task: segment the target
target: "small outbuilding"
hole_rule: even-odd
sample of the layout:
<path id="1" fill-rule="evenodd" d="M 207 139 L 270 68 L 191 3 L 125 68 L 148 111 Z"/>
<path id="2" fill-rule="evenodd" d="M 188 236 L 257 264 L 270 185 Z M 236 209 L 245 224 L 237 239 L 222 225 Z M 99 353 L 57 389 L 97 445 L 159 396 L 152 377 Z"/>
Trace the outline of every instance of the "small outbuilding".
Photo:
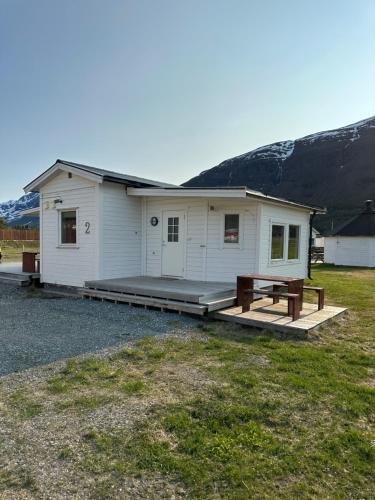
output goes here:
<path id="1" fill-rule="evenodd" d="M 372 200 L 367 200 L 363 211 L 342 227 L 337 232 L 330 236 L 325 238 L 325 262 L 337 265 L 342 265 L 368 267 L 375 267 L 375 211 Z"/>

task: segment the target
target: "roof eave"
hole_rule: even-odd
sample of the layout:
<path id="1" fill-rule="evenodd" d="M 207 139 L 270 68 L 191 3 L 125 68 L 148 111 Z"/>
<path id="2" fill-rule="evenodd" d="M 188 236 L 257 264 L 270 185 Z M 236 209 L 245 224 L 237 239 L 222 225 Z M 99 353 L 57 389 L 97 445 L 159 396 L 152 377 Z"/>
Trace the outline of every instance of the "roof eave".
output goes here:
<path id="1" fill-rule="evenodd" d="M 70 166 L 57 160 L 54 164 L 41 174 L 30 183 L 26 185 L 23 189 L 25 193 L 32 192 L 39 192 L 40 187 L 47 182 L 48 178 L 50 178 L 55 172 L 59 170 L 64 171 L 71 173 L 77 173 L 77 169 L 79 171 L 79 175 L 95 182 L 99 183 L 103 183 L 103 177 L 99 174 L 91 173 L 77 167 Z"/>
<path id="2" fill-rule="evenodd" d="M 117 177 L 115 172 L 107 171 L 103 169 L 98 169 L 84 165 L 78 164 L 64 160 L 57 159 L 55 163 L 31 182 L 23 188 L 25 192 L 38 192 L 39 189 L 55 171 L 59 169 L 63 171 L 71 172 L 86 178 L 95 182 L 101 183 L 105 181 L 129 186 L 142 187 L 156 187 L 165 188 L 169 187 L 174 188 L 178 187 L 170 184 L 158 182 L 150 179 L 146 179 L 119 173 Z M 101 170 L 96 172 L 92 170 Z"/>
<path id="3" fill-rule="evenodd" d="M 135 196 L 166 197 L 211 197 L 226 198 L 230 197 L 237 198 L 254 198 L 260 201 L 284 205 L 299 209 L 307 210 L 312 213 L 317 213 L 322 214 L 326 213 L 326 208 L 311 206 L 279 198 L 266 195 L 260 192 L 250 190 L 245 187 L 207 187 L 203 188 L 199 187 L 179 187 L 175 188 L 147 187 L 142 188 L 134 187 L 128 187 L 128 194 Z"/>
<path id="4" fill-rule="evenodd" d="M 267 201 L 279 204 L 281 204 L 297 208 L 308 210 L 316 214 L 323 214 L 327 213 L 327 209 L 324 207 L 312 206 L 284 199 L 266 195 L 262 193 L 259 193 L 251 191 L 247 191 L 248 196 L 259 199 L 263 201 Z"/>
<path id="5" fill-rule="evenodd" d="M 246 198 L 246 190 L 237 188 L 218 189 L 214 188 L 195 189 L 193 188 L 185 190 L 185 188 L 181 187 L 172 188 L 150 187 L 136 188 L 138 187 L 128 187 L 127 191 L 129 195 L 135 196 L 164 197 L 200 197 L 198 198 L 206 197 L 210 198 L 217 197 L 226 198 L 230 197 L 237 198 Z"/>

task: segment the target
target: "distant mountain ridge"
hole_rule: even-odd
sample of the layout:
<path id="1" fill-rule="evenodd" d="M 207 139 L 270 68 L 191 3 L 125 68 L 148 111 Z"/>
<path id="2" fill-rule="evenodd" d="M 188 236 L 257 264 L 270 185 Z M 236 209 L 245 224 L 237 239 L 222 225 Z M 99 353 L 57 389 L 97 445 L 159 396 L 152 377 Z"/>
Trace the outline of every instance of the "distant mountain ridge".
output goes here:
<path id="1" fill-rule="evenodd" d="M 25 217 L 21 216 L 20 212 L 27 209 L 34 208 L 39 206 L 39 193 L 27 193 L 19 198 L 18 200 L 10 200 L 6 202 L 0 202 L 0 218 L 3 218 L 7 224 L 11 226 L 29 224 L 33 226 L 37 225 L 39 221 L 34 217 Z"/>
<path id="2" fill-rule="evenodd" d="M 328 232 L 359 211 L 365 199 L 375 199 L 375 116 L 353 124 L 332 130 L 315 133 L 296 140 L 286 140 L 267 145 L 224 161 L 215 167 L 205 171 L 182 185 L 189 186 L 240 186 L 245 185 L 252 189 L 259 190 L 267 194 L 315 205 L 328 207 L 328 215 L 318 217 L 318 227 Z"/>
<path id="3" fill-rule="evenodd" d="M 330 232 L 362 210 L 363 201 L 367 199 L 375 199 L 375 116 L 356 123 L 336 129 L 308 135 L 300 139 L 282 141 L 257 148 L 251 151 L 229 159 L 189 180 L 182 185 L 207 187 L 220 186 L 245 186 L 275 196 L 314 205 L 324 206 L 328 207 L 328 216 L 318 216 L 317 227 L 324 232 Z M 0 203 L 0 215 L 9 225 L 38 224 L 38 219 L 30 217 L 21 217 L 20 212 L 25 209 L 37 207 L 39 203 L 39 193 L 28 193 L 19 199 Z"/>

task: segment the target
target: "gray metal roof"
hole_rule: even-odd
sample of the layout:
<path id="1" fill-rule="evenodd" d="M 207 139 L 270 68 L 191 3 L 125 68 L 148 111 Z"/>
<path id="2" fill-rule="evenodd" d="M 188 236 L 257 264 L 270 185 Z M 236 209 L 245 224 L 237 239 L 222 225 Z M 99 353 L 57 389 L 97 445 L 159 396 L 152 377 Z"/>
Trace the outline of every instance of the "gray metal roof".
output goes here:
<path id="1" fill-rule="evenodd" d="M 53 169 L 60 164 L 97 176 L 103 181 L 114 182 L 136 187 L 179 187 L 172 184 L 170 184 L 143 178 L 121 173 L 81 164 L 60 159 L 57 159 L 55 163 L 49 168 L 27 185 L 24 189 L 27 191 L 27 188 L 41 180 Z"/>
<path id="2" fill-rule="evenodd" d="M 121 173 L 99 168 L 81 164 L 67 161 L 65 160 L 57 159 L 56 162 L 65 165 L 69 166 L 91 173 L 101 176 L 105 180 L 114 182 L 118 182 L 126 184 L 135 184 L 147 186 L 170 187 L 176 187 L 175 185 L 161 182 Z"/>
<path id="3" fill-rule="evenodd" d="M 171 190 L 179 190 L 187 192 L 195 190 L 215 190 L 219 191 L 224 190 L 246 190 L 247 195 L 257 198 L 274 202 L 307 209 L 321 213 L 325 213 L 325 209 L 318 206 L 312 206 L 299 202 L 267 195 L 259 191 L 252 190 L 245 186 L 221 186 L 199 187 L 188 187 L 175 185 L 152 180 L 112 171 L 60 159 L 57 159 L 53 165 L 25 187 L 25 191 L 33 185 L 37 184 L 39 179 L 42 181 L 47 176 L 49 171 L 55 168 L 58 164 L 67 166 L 98 177 L 103 181 L 119 183 L 138 188 L 157 188 Z"/>
<path id="4" fill-rule="evenodd" d="M 375 210 L 372 205 L 372 200 L 366 200 L 365 208 L 362 213 L 356 216 L 342 226 L 335 232 L 334 231 L 333 236 L 342 236 L 353 237 L 357 236 L 368 237 L 375 237 Z"/>

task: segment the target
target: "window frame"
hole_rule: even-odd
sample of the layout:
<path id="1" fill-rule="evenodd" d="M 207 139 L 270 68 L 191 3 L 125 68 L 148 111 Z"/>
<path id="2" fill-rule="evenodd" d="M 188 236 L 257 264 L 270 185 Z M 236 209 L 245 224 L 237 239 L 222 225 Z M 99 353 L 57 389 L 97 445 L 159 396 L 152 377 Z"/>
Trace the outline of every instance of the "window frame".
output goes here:
<path id="1" fill-rule="evenodd" d="M 79 211 L 78 207 L 64 207 L 57 210 L 58 214 L 58 248 L 79 248 L 79 230 L 78 232 L 79 224 Z M 76 243 L 62 243 L 62 214 L 65 212 L 76 212 Z"/>
<path id="2" fill-rule="evenodd" d="M 301 225 L 299 224 L 288 224 L 288 229 L 287 248 L 287 252 L 286 256 L 288 262 L 299 262 L 300 260 L 301 240 Z M 290 235 L 290 227 L 293 226 L 297 228 L 298 228 L 297 236 L 297 257 L 293 258 L 290 258 L 289 255 Z"/>
<path id="3" fill-rule="evenodd" d="M 270 261 L 273 263 L 278 263 L 286 261 L 285 256 L 285 245 L 285 240 L 286 240 L 285 236 L 287 231 L 287 227 L 288 225 L 284 223 L 275 222 L 271 222 L 270 229 Z M 283 254 L 281 258 L 272 258 L 272 246 L 273 230 L 273 226 L 278 226 L 283 227 L 283 239 L 282 244 Z"/>
<path id="4" fill-rule="evenodd" d="M 221 227 L 221 249 L 242 249 L 243 243 L 243 214 L 238 210 L 224 210 L 222 214 Z M 226 215 L 238 215 L 239 219 L 238 227 L 239 235 L 238 242 L 234 243 L 225 242 L 225 219 Z"/>
<path id="5" fill-rule="evenodd" d="M 293 264 L 297 264 L 301 262 L 301 245 L 302 241 L 301 237 L 302 229 L 302 222 L 291 222 L 291 223 L 275 219 L 271 219 L 269 229 L 269 263 L 274 266 L 281 265 Z M 272 259 L 272 227 L 275 225 L 284 227 L 283 254 L 283 259 Z M 299 228 L 298 249 L 298 257 L 294 259 L 288 259 L 289 241 L 289 226 L 296 226 Z"/>
<path id="6" fill-rule="evenodd" d="M 167 242 L 170 243 L 180 243 L 180 217 L 167 217 Z M 172 224 L 169 224 L 169 222 L 172 218 Z M 170 233 L 170 228 L 172 228 L 172 230 Z M 172 239 L 168 239 L 170 238 L 170 235 Z M 176 224 L 176 220 L 178 221 Z M 177 227 L 177 232 L 176 230 Z"/>

